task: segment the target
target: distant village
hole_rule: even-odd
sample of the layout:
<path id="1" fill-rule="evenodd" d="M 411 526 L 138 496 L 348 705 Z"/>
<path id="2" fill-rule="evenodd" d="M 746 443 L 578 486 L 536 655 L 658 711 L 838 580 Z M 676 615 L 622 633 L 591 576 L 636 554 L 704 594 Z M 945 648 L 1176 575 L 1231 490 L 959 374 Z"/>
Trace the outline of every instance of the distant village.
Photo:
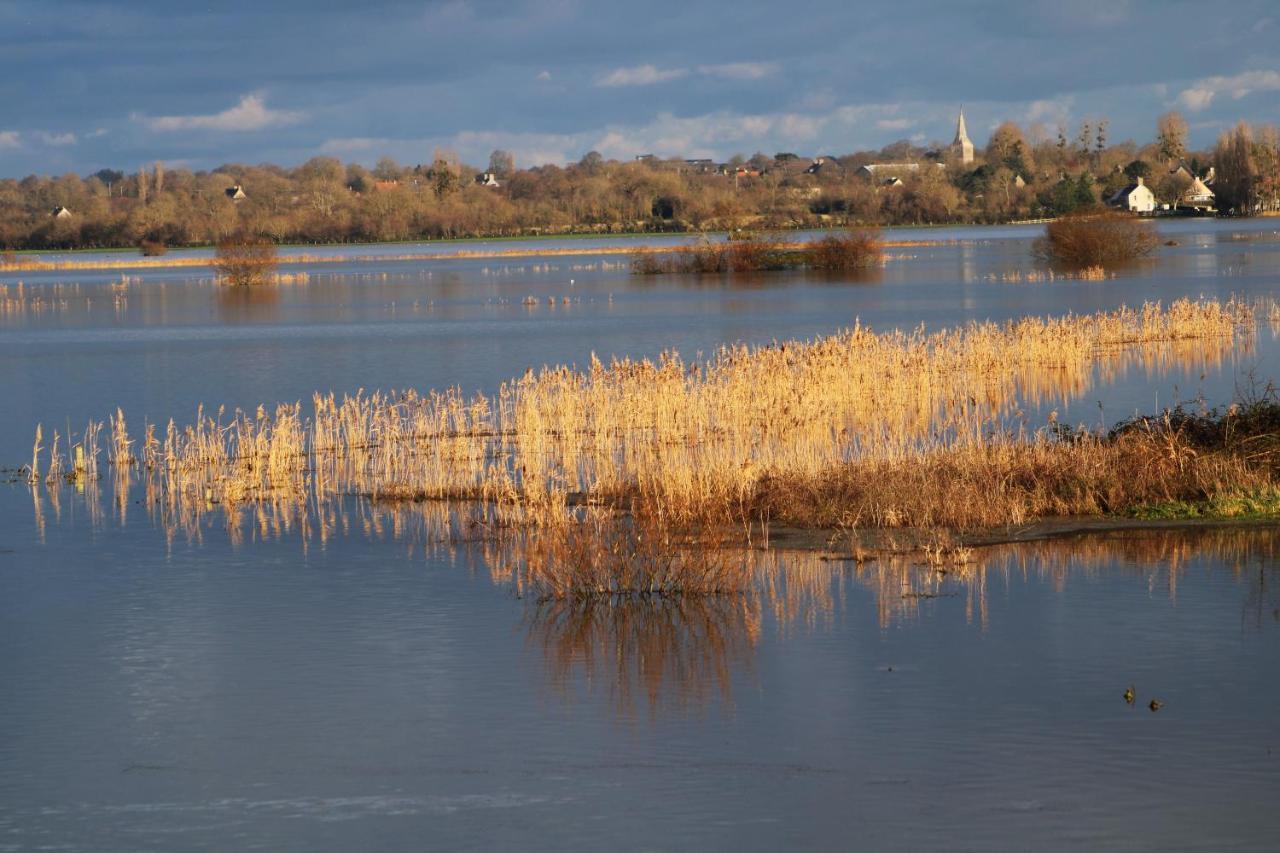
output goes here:
<path id="1" fill-rule="evenodd" d="M 518 235 L 799 228 L 875 225 L 1014 222 L 1052 217 L 1103 203 L 1141 215 L 1269 215 L 1280 211 L 1280 143 L 1275 127 L 1235 126 L 1209 151 L 1188 150 L 1186 124 L 1176 112 L 1160 117 L 1152 143 L 1108 142 L 1106 121 L 1083 122 L 1076 134 L 1001 123 L 978 150 L 960 109 L 951 143 L 920 147 L 908 141 L 854 154 L 805 156 L 789 152 L 736 156 L 724 162 L 703 158 L 662 158 L 643 152 L 626 161 L 608 160 L 592 151 L 575 164 L 518 168 L 509 152 L 493 151 L 486 169 L 470 168 L 448 151 L 436 151 L 429 163 L 407 166 L 384 157 L 372 168 L 320 156 L 296 167 L 228 164 L 210 171 L 167 170 L 162 162 L 130 173 L 106 169 L 89 176 L 70 175 L 0 180 L 0 248 L 21 249 L 207 244 L 231 233 L 248 232 L 288 242 L 343 242 Z"/>

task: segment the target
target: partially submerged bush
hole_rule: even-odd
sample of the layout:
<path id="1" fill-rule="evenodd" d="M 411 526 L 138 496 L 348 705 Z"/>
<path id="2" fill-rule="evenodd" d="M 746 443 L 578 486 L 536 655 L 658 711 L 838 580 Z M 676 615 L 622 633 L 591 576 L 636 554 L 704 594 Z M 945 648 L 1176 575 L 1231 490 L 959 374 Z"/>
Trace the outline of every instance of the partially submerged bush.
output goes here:
<path id="1" fill-rule="evenodd" d="M 167 250 L 163 242 L 158 240 L 143 239 L 140 243 L 140 251 L 143 256 L 148 257 L 155 257 L 165 255 Z"/>
<path id="2" fill-rule="evenodd" d="M 818 270 L 837 271 L 864 269 L 879 265 L 883 258 L 883 245 L 879 232 L 874 229 L 856 229 L 840 234 L 833 234 L 814 241 L 807 247 L 805 260 L 808 267 Z"/>
<path id="3" fill-rule="evenodd" d="M 1096 208 L 1068 214 L 1047 224 L 1045 236 L 1037 243 L 1036 253 L 1045 260 L 1075 269 L 1112 266 L 1132 261 L 1150 254 L 1157 245 L 1157 238 L 1150 225 L 1125 212 L 1102 208 Z"/>
<path id="4" fill-rule="evenodd" d="M 276 246 L 271 241 L 258 236 L 240 234 L 225 239 L 218 243 L 212 264 L 219 277 L 229 285 L 259 285 L 269 283 L 278 265 Z"/>

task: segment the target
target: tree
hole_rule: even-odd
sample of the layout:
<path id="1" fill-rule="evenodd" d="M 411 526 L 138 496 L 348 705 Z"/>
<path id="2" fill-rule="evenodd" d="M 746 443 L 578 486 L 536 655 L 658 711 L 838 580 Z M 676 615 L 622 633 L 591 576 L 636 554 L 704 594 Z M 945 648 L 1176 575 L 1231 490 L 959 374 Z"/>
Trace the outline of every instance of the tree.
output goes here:
<path id="1" fill-rule="evenodd" d="M 395 181 L 399 179 L 403 171 L 401 166 L 392 157 L 384 156 L 379 158 L 373 171 L 374 176 L 380 181 Z"/>
<path id="2" fill-rule="evenodd" d="M 278 263 L 275 245 L 268 240 L 253 235 L 239 234 L 226 238 L 218 243 L 212 265 L 222 281 L 237 286 L 261 285 L 269 283 Z"/>
<path id="3" fill-rule="evenodd" d="M 1186 153 L 1186 140 L 1188 129 L 1187 123 L 1180 113 L 1172 111 L 1161 115 L 1157 121 L 1157 143 L 1159 147 L 1160 156 L 1167 162 L 1177 162 L 1182 160 Z"/>
<path id="4" fill-rule="evenodd" d="M 994 167 L 1004 167 L 1016 174 L 1021 175 L 1030 171 L 1026 161 L 1027 145 L 1021 129 L 1014 122 L 1004 122 L 994 131 L 987 145 L 986 156 L 988 163 Z"/>
<path id="5" fill-rule="evenodd" d="M 161 194 L 164 190 L 164 186 L 165 172 L 163 163 L 157 160 L 154 165 L 155 185 L 155 191 L 157 195 Z"/>
<path id="6" fill-rule="evenodd" d="M 1151 188 L 1160 203 L 1169 205 L 1171 209 L 1176 208 L 1186 192 L 1191 186 L 1192 180 L 1180 171 L 1168 172 L 1157 181 L 1156 185 Z"/>
<path id="7" fill-rule="evenodd" d="M 1096 161 L 1100 162 L 1102 153 L 1106 148 L 1107 132 L 1109 124 L 1108 120 L 1104 118 L 1097 123 L 1095 135 L 1095 147 L 1094 152 Z"/>
<path id="8" fill-rule="evenodd" d="M 1093 177 L 1087 171 L 1081 173 L 1077 178 L 1075 190 L 1075 207 L 1091 207 L 1097 203 L 1097 198 L 1095 193 Z"/>
<path id="9" fill-rule="evenodd" d="M 457 155 L 445 150 L 437 149 L 434 155 L 433 163 L 428 174 L 435 196 L 439 199 L 447 197 L 458 190 L 460 186 L 460 166 L 457 159 Z"/>
<path id="10" fill-rule="evenodd" d="M 1076 138 L 1076 148 L 1077 152 L 1082 159 L 1088 158 L 1093 140 L 1093 131 L 1090 123 L 1087 119 L 1082 121 L 1081 125 Z"/>
<path id="11" fill-rule="evenodd" d="M 597 172 L 604 163 L 604 158 L 598 151 L 592 150 L 583 156 L 577 164 L 589 174 L 593 174 Z"/>
<path id="12" fill-rule="evenodd" d="M 1236 127 L 1220 136 L 1214 154 L 1216 177 L 1214 188 L 1219 208 L 1246 215 L 1253 212 L 1256 202 L 1256 175 L 1251 128 L 1242 120 Z"/>
<path id="13" fill-rule="evenodd" d="M 1138 159 L 1130 162 L 1124 169 L 1124 174 L 1132 181 L 1136 181 L 1140 177 L 1145 179 L 1150 177 L 1152 172 L 1150 164 L 1143 160 Z"/>
<path id="14" fill-rule="evenodd" d="M 139 169 L 136 180 L 139 200 L 142 204 L 146 204 L 149 194 L 149 174 L 145 167 Z"/>
<path id="15" fill-rule="evenodd" d="M 499 178 L 505 179 L 515 172 L 515 165 L 514 156 L 509 152 L 502 149 L 496 149 L 490 154 L 488 170 Z"/>

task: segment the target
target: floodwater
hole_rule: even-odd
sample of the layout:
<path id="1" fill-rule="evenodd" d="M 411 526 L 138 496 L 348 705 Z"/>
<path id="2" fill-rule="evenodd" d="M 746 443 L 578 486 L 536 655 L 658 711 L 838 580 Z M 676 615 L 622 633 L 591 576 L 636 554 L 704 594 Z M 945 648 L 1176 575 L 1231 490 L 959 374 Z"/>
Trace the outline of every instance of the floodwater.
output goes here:
<path id="1" fill-rule="evenodd" d="M 344 505 L 321 536 L 247 516 L 237 536 L 211 519 L 184 530 L 156 523 L 135 492 L 119 501 L 106 480 L 100 489 L 0 487 L 0 850 L 629 849 L 1273 849 L 1280 825 L 1280 531 L 1274 526 L 1128 532 L 982 550 L 945 574 L 907 561 L 857 565 L 803 553 L 749 554 L 754 579 L 746 595 L 724 599 L 568 608 L 526 599 L 483 545 L 441 543 L 423 517 L 431 508 Z M 776 274 L 751 278 L 629 277 L 624 256 L 315 264 L 309 282 L 247 293 L 220 291 L 191 270 L 96 273 L 8 274 L 0 322 L 0 466 L 26 461 L 35 424 L 75 429 L 122 406 L 131 422 L 191 419 L 197 405 L 251 408 L 331 390 L 449 387 L 488 391 L 531 366 L 677 349 L 687 356 L 730 342 L 812 337 L 860 321 L 879 329 L 1098 310 L 1186 296 L 1280 298 L 1280 236 L 1271 222 L 1165 222 L 1159 259 L 1106 281 L 1009 282 L 1002 275 L 1027 268 L 1035 227 L 908 232 L 939 244 L 901 249 L 880 275 L 858 281 Z M 1065 402 L 1066 419 L 1094 424 L 1197 396 L 1222 404 L 1250 383 L 1280 378 L 1280 345 L 1265 319 L 1253 339 L 1222 359 L 1110 371 Z"/>

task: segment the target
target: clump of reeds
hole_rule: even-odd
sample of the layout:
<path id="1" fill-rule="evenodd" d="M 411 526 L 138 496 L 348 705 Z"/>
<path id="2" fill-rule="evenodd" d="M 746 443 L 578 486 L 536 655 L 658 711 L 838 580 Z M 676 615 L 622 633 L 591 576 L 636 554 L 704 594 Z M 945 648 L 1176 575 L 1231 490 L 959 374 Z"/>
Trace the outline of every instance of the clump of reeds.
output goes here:
<path id="1" fill-rule="evenodd" d="M 145 257 L 159 257 L 167 254 L 167 248 L 163 242 L 159 240 L 143 239 L 140 243 L 140 252 Z"/>
<path id="2" fill-rule="evenodd" d="M 218 242 L 212 265 L 220 279 L 231 285 L 242 286 L 264 285 L 271 282 L 278 264 L 276 245 L 263 237 L 246 234 L 237 234 Z"/>
<path id="3" fill-rule="evenodd" d="M 699 274 L 718 273 L 742 273 L 801 268 L 829 271 L 844 271 L 871 268 L 884 262 L 883 243 L 876 229 L 855 229 L 842 234 L 832 234 L 805 244 L 788 244 L 771 235 L 734 235 L 722 242 L 703 241 L 667 254 L 644 252 L 634 256 L 632 267 L 634 273 L 642 275 L 669 273 Z"/>
<path id="4" fill-rule="evenodd" d="M 782 269 L 788 266 L 788 253 L 777 238 L 769 235 L 753 235 L 749 237 L 719 242 L 704 240 L 697 244 L 669 254 L 641 253 L 633 259 L 633 272 L 640 274 L 680 273 L 692 274 L 707 273 L 738 273 Z"/>
<path id="5" fill-rule="evenodd" d="M 1045 260 L 1073 269 L 1104 268 L 1134 261 L 1150 254 L 1157 245 L 1157 237 L 1152 227 L 1129 213 L 1105 208 L 1095 208 L 1068 214 L 1047 224 L 1044 237 L 1037 242 L 1036 253 Z"/>

